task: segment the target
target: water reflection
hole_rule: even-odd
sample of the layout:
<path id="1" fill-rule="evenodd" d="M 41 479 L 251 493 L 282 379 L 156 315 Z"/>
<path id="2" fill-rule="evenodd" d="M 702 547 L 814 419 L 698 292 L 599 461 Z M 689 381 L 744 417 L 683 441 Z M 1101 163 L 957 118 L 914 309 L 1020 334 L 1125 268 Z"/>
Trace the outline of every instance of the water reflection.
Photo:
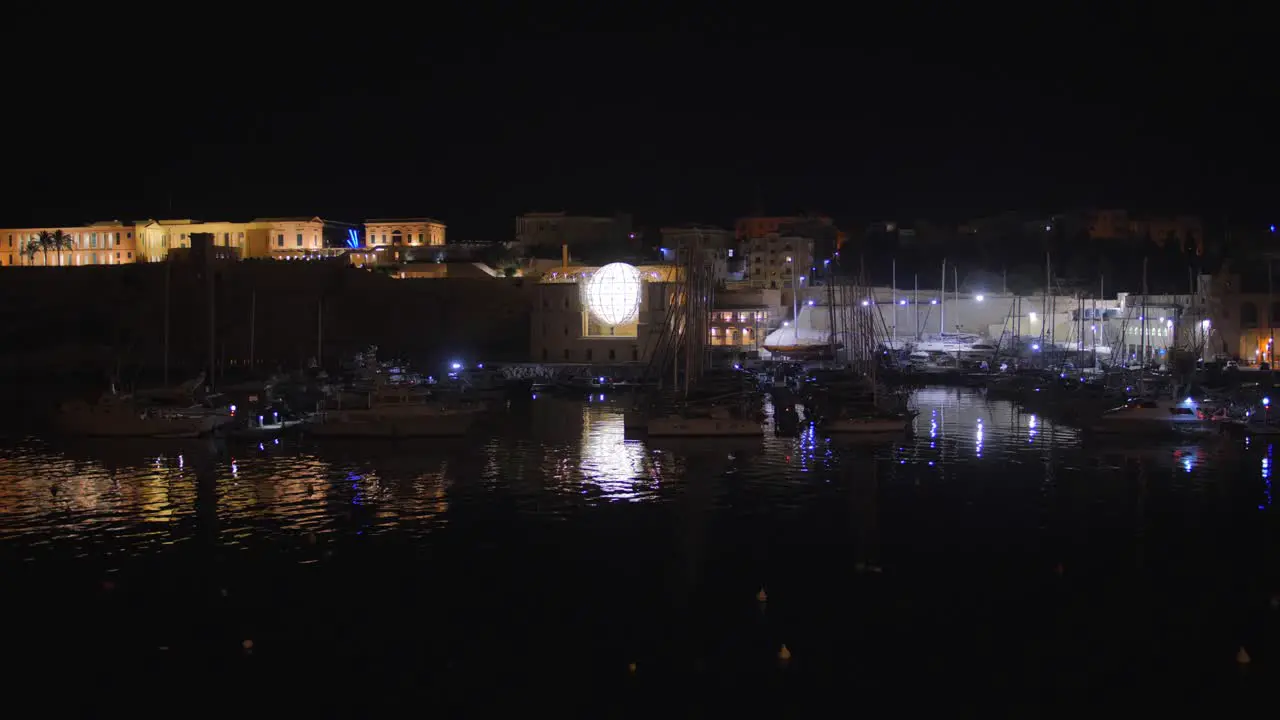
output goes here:
<path id="1" fill-rule="evenodd" d="M 627 439 L 622 406 L 597 397 L 590 403 L 545 398 L 505 417 L 502 434 L 480 442 L 354 443 L 283 442 L 247 443 L 132 441 L 47 443 L 31 438 L 0 450 L 0 538 L 30 543 L 115 544 L 139 550 L 205 533 L 226 544 L 246 544 L 308 533 L 427 534 L 446 528 L 457 511 L 475 512 L 498 499 L 513 501 L 518 513 L 566 516 L 575 509 L 607 503 L 667 502 L 696 479 L 707 503 L 722 510 L 759 496 L 784 505 L 802 502 L 824 485 L 846 477 L 852 468 L 881 474 L 878 482 L 920 485 L 971 478 L 1029 478 L 1052 489 L 1065 474 L 1124 472 L 1134 461 L 1191 489 L 1207 484 L 1240 453 L 1251 453 L 1250 467 L 1261 468 L 1254 505 L 1270 507 L 1272 444 L 1215 440 L 1189 444 L 1093 442 L 1082 453 L 1080 432 L 964 389 L 924 389 L 911 400 L 918 413 L 909 434 L 883 437 L 825 437 L 806 422 L 797 436 L 738 439 Z"/>
<path id="2" fill-rule="evenodd" d="M 580 469 L 583 482 L 593 485 L 603 500 L 635 500 L 654 494 L 658 479 L 647 474 L 644 466 L 645 446 L 638 441 L 626 439 L 623 411 L 616 408 L 588 405 L 582 408 L 582 428 Z"/>

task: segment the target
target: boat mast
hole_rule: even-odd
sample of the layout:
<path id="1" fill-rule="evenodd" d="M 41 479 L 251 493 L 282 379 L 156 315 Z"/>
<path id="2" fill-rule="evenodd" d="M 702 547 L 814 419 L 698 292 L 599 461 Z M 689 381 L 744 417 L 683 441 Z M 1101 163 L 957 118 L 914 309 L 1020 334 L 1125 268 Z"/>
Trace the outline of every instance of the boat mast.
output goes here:
<path id="1" fill-rule="evenodd" d="M 945 258 L 942 262 L 941 280 L 940 303 L 939 340 L 942 340 L 941 335 L 945 333 L 945 298 L 946 261 Z"/>
<path id="2" fill-rule="evenodd" d="M 169 380 L 169 358 L 170 336 L 170 310 L 171 274 L 172 262 L 166 255 L 165 261 L 163 331 L 163 385 L 168 388 Z"/>
<path id="3" fill-rule="evenodd" d="M 919 317 L 918 293 L 919 289 L 918 273 L 913 275 L 914 281 L 914 285 L 913 302 L 912 300 L 915 324 L 915 338 L 919 342 L 921 333 Z"/>
<path id="4" fill-rule="evenodd" d="M 956 307 L 954 309 L 955 321 L 956 319 L 955 325 L 957 333 L 961 331 L 961 324 L 959 319 L 960 297 L 958 286 L 958 266 L 953 265 L 953 289 Z"/>
<path id="5" fill-rule="evenodd" d="M 1147 348 L 1146 343 L 1146 321 L 1147 279 L 1147 272 L 1148 258 L 1144 257 L 1143 267 L 1142 288 L 1143 297 L 1142 297 L 1140 321 L 1140 332 L 1141 336 L 1140 347 L 1140 379 L 1142 378 L 1143 370 L 1145 369 Z"/>
<path id="6" fill-rule="evenodd" d="M 891 295 L 893 305 L 892 318 L 892 339 L 891 348 L 896 345 L 897 323 L 897 315 L 896 308 L 898 304 L 896 293 L 896 258 L 892 259 L 891 284 L 892 288 Z"/>

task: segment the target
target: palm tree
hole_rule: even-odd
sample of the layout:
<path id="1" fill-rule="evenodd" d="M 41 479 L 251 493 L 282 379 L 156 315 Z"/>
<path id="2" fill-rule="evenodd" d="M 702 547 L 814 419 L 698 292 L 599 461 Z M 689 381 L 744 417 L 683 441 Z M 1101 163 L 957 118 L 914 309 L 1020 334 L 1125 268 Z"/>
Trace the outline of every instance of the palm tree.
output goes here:
<path id="1" fill-rule="evenodd" d="M 48 257 L 49 251 L 54 247 L 53 234 L 48 231 L 40 231 L 37 241 L 44 258 L 44 264 L 48 266 Z"/>
<path id="2" fill-rule="evenodd" d="M 28 266 L 29 265 L 33 264 L 35 255 L 41 250 L 41 246 L 38 240 L 33 238 L 27 240 L 20 250 L 21 254 L 26 257 Z"/>
<path id="3" fill-rule="evenodd" d="M 68 250 L 74 249 L 74 243 L 72 237 L 61 229 L 57 229 L 51 233 L 51 241 L 57 253 L 57 257 L 58 265 L 61 266 L 61 253 L 64 248 Z"/>

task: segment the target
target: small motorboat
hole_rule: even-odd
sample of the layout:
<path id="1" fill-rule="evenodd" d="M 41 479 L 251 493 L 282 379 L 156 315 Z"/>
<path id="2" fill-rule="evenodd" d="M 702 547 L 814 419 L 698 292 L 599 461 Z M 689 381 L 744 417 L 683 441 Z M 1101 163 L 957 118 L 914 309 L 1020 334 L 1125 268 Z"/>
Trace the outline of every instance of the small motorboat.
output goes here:
<path id="1" fill-rule="evenodd" d="M 1105 411 L 1091 428 L 1094 432 L 1111 433 L 1190 432 L 1204 430 L 1212 425 L 1212 421 L 1204 417 L 1195 401 L 1189 397 L 1181 401 L 1144 399 L 1131 401 L 1122 406 Z"/>

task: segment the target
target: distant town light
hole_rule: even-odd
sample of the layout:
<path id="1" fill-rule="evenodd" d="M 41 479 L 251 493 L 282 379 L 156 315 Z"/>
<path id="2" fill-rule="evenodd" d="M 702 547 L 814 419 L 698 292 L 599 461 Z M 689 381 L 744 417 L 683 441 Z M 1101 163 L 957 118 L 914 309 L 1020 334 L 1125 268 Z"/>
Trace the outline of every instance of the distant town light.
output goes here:
<path id="1" fill-rule="evenodd" d="M 907 305 L 907 300 L 905 299 L 901 299 L 898 304 L 903 306 Z"/>
<path id="2" fill-rule="evenodd" d="M 1037 313 L 1035 312 L 1030 312 L 1029 315 L 1029 319 L 1032 323 L 1033 322 L 1037 321 Z"/>
<path id="3" fill-rule="evenodd" d="M 790 325 L 790 322 L 788 321 L 784 321 L 783 324 L 784 328 L 785 327 Z"/>
<path id="4" fill-rule="evenodd" d="M 979 294 L 975 296 L 975 300 L 978 302 L 983 302 L 985 298 L 983 294 Z"/>
<path id="5" fill-rule="evenodd" d="M 785 261 L 789 263 L 792 262 L 792 258 L 791 256 L 787 256 Z"/>
<path id="6" fill-rule="evenodd" d="M 1201 324 L 1203 328 L 1207 329 L 1209 328 L 1211 324 L 1210 320 L 1206 318 L 1206 319 L 1203 320 Z"/>
<path id="7" fill-rule="evenodd" d="M 864 299 L 861 303 L 861 305 L 865 307 L 870 305 L 869 300 Z"/>
<path id="8" fill-rule="evenodd" d="M 1040 349 L 1040 345 L 1038 344 L 1033 344 L 1032 347 L 1033 351 L 1039 351 Z"/>
<path id="9" fill-rule="evenodd" d="M 936 299 L 932 299 L 930 302 L 931 305 L 936 305 L 938 304 L 938 300 Z"/>
<path id="10" fill-rule="evenodd" d="M 814 306 L 815 305 L 815 301 L 811 299 L 812 300 L 808 300 L 807 304 L 810 306 Z"/>

